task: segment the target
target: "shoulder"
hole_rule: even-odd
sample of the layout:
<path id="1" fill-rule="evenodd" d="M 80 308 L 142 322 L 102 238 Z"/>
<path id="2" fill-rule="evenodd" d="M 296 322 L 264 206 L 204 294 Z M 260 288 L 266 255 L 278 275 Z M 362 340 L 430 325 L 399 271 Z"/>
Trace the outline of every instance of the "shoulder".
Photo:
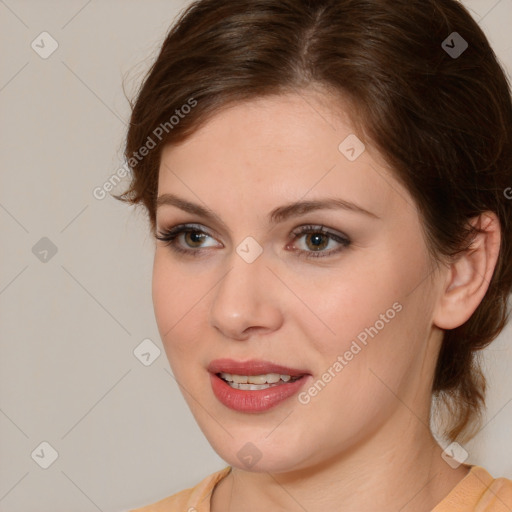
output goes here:
<path id="1" fill-rule="evenodd" d="M 469 472 L 438 506 L 435 507 L 432 512 L 464 512 L 468 511 L 489 512 L 508 512 L 512 511 L 512 480 L 504 477 L 495 478 L 483 467 L 474 465 Z"/>
<path id="2" fill-rule="evenodd" d="M 491 480 L 488 485 L 478 504 L 481 507 L 482 511 L 489 512 L 510 512 L 512 509 L 512 480 L 504 477 L 494 478 Z"/>
<path id="3" fill-rule="evenodd" d="M 130 510 L 129 512 L 210 512 L 210 496 L 216 484 L 231 471 L 231 466 L 228 467 L 209 475 L 195 486 L 181 491 L 173 495 L 141 508 Z"/>

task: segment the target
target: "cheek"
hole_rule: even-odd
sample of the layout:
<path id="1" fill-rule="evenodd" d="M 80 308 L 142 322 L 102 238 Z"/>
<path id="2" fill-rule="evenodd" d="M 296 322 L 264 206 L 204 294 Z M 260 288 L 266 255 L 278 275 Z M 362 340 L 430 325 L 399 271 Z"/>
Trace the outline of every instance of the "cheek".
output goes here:
<path id="1" fill-rule="evenodd" d="M 377 266 L 374 261 L 358 261 L 351 272 L 341 270 L 338 277 L 333 273 L 323 276 L 317 275 L 315 279 L 295 278 L 295 289 L 308 308 L 296 301 L 294 316 L 319 357 L 314 368 L 322 374 L 330 369 L 336 376 L 336 384 L 328 385 L 349 403 L 356 397 L 354 407 L 364 399 L 361 390 L 372 391 L 370 396 L 390 395 L 379 380 L 378 375 L 395 390 L 422 352 L 421 348 L 428 333 L 428 296 L 426 282 L 418 286 L 425 272 L 422 265 L 420 253 L 414 260 L 416 265 L 401 263 L 400 257 L 386 257 L 382 253 Z"/>
<path id="2" fill-rule="evenodd" d="M 181 344 L 190 346 L 195 330 L 199 324 L 197 317 L 199 313 L 204 315 L 203 306 L 201 300 L 207 291 L 203 281 L 192 276 L 188 277 L 186 273 L 175 265 L 165 253 L 165 249 L 157 249 L 153 266 L 152 295 L 155 317 L 163 344 L 168 353 L 181 349 Z"/>
<path id="3" fill-rule="evenodd" d="M 166 265 L 164 259 L 157 248 L 153 267 L 152 288 L 152 296 L 155 315 L 159 330 L 162 337 L 172 327 L 176 320 L 177 307 L 176 293 L 177 283 L 171 279 L 172 272 L 168 264 Z"/>
<path id="4" fill-rule="evenodd" d="M 303 273 L 299 278 L 295 275 L 293 288 L 300 299 L 293 302 L 295 320 L 300 323 L 302 332 L 309 333 L 308 337 L 323 347 L 321 351 L 337 354 L 349 349 L 352 341 L 358 337 L 362 342 L 369 337 L 368 330 L 373 333 L 375 325 L 379 333 L 389 330 L 389 326 L 396 322 L 400 308 L 404 277 L 396 274 L 392 268 L 376 270 L 370 265 L 366 268 L 360 267 L 349 272 L 337 271 L 309 277 Z"/>
<path id="5" fill-rule="evenodd" d="M 403 294 L 361 295 L 361 302 L 340 297 L 340 303 L 345 308 L 339 318 L 331 317 L 331 324 L 337 335 L 323 338 L 314 336 L 316 352 L 322 354 L 321 363 L 318 367 L 319 388 L 323 389 L 323 382 L 328 382 L 316 406 L 325 414 L 329 414 L 330 403 L 341 403 L 340 418 L 348 411 L 352 411 L 354 421 L 359 421 L 364 417 L 368 419 L 373 415 L 380 416 L 400 404 L 395 395 L 419 388 L 418 378 L 430 363 L 424 359 L 431 356 L 426 350 L 429 328 L 429 312 L 426 298 L 428 291 L 425 287 L 418 289 L 418 293 L 407 296 Z"/>

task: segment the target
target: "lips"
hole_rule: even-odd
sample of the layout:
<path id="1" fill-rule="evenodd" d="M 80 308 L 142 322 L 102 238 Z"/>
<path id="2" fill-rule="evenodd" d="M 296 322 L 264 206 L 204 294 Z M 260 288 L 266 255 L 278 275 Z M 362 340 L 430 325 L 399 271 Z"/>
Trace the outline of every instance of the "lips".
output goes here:
<path id="1" fill-rule="evenodd" d="M 208 368 L 213 393 L 222 404 L 231 409 L 239 412 L 252 413 L 263 412 L 274 407 L 299 392 L 311 375 L 305 370 L 288 367 L 261 360 L 253 360 L 242 362 L 229 359 L 220 359 L 211 362 Z M 233 376 L 243 376 L 247 377 L 269 375 L 281 375 L 278 382 L 260 386 L 264 389 L 257 389 L 259 385 L 238 384 L 228 381 Z"/>
<path id="2" fill-rule="evenodd" d="M 215 374 L 222 373 L 226 373 L 240 375 L 261 375 L 273 373 L 277 374 L 288 375 L 295 377 L 299 377 L 310 374 L 307 370 L 297 369 L 284 366 L 261 360 L 251 360 L 243 362 L 227 359 L 219 359 L 211 362 L 207 369 L 210 372 Z"/>

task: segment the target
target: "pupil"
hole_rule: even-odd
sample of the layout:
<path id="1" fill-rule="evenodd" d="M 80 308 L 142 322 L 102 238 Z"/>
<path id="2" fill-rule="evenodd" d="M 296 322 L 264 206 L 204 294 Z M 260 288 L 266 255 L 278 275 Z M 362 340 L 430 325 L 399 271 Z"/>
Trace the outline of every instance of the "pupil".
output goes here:
<path id="1" fill-rule="evenodd" d="M 201 233 L 193 232 L 189 232 L 186 234 L 188 238 L 187 243 L 190 242 L 189 245 L 196 246 L 194 245 L 199 245 L 201 242 L 202 237 L 205 236 Z"/>
<path id="2" fill-rule="evenodd" d="M 326 237 L 322 234 L 317 233 L 315 234 L 311 234 L 307 236 L 307 243 L 309 248 L 309 243 L 313 244 L 311 248 L 315 250 L 322 249 L 326 247 L 327 243 Z"/>

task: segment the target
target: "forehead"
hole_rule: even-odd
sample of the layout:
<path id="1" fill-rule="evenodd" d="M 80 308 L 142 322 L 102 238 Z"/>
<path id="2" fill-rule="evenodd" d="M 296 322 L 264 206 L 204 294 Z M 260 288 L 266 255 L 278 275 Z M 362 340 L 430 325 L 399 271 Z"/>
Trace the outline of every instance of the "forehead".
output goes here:
<path id="1" fill-rule="evenodd" d="M 212 207 L 228 199 L 235 202 L 243 198 L 246 204 L 268 209 L 286 201 L 323 197 L 327 194 L 357 202 L 381 216 L 390 208 L 405 198 L 411 202 L 380 154 L 367 143 L 363 146 L 355 131 L 343 102 L 326 95 L 310 91 L 301 93 L 266 97 L 232 105 L 218 112 L 180 145 L 168 145 L 162 150 L 159 180 L 159 193 L 179 193 L 191 200 L 199 198 Z M 351 146 L 355 148 L 357 158 L 353 159 L 354 154 L 346 151 Z"/>

